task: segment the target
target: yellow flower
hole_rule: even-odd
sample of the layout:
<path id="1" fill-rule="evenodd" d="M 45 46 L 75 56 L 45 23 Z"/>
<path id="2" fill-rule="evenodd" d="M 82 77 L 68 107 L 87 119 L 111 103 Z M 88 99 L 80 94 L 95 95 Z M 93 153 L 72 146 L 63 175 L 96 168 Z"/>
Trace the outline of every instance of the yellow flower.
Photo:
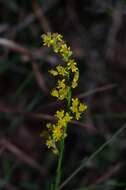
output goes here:
<path id="1" fill-rule="evenodd" d="M 76 71 L 74 74 L 73 80 L 72 83 L 72 88 L 75 88 L 78 84 L 79 75 L 79 71 Z"/>
<path id="2" fill-rule="evenodd" d="M 57 88 L 60 89 L 60 88 L 63 89 L 66 87 L 65 80 L 66 79 L 61 79 L 63 80 L 58 80 L 58 84 Z"/>
<path id="3" fill-rule="evenodd" d="M 80 103 L 78 99 L 78 98 L 73 99 L 72 97 L 72 104 L 71 108 L 70 108 L 73 113 L 74 114 L 75 114 L 76 119 L 79 120 L 82 112 L 84 112 L 87 108 L 86 104 Z"/>
<path id="4" fill-rule="evenodd" d="M 62 35 L 58 34 L 59 33 L 55 33 L 51 34 L 49 31 L 49 33 L 42 35 L 42 37 L 44 45 L 47 45 L 49 48 L 51 45 L 55 53 L 59 53 L 63 58 L 65 61 L 68 61 L 69 57 L 72 55 L 72 51 L 71 51 L 69 46 L 68 48 L 65 42 L 64 42 L 62 38 L 63 38 Z"/>
<path id="5" fill-rule="evenodd" d="M 59 73 L 55 70 L 52 69 L 48 72 L 50 72 L 50 74 L 54 75 L 52 76 L 57 76 L 58 74 Z"/>
<path id="6" fill-rule="evenodd" d="M 62 40 L 63 36 L 57 33 L 54 33 L 54 37 L 60 42 L 64 41 Z"/>
<path id="7" fill-rule="evenodd" d="M 64 116 L 64 110 L 60 110 L 60 112 L 58 109 L 55 115 L 58 119 L 62 119 Z"/>
<path id="8" fill-rule="evenodd" d="M 78 70 L 77 66 L 75 65 L 71 65 L 71 68 L 72 72 L 77 72 Z"/>
<path id="9" fill-rule="evenodd" d="M 63 134 L 62 130 L 60 126 L 57 126 L 55 125 L 52 132 L 52 136 L 55 141 L 56 142 L 60 140 Z"/>
<path id="10" fill-rule="evenodd" d="M 78 109 L 78 106 L 79 102 L 78 98 L 74 98 L 76 99 L 72 98 L 72 102 L 71 111 L 74 113 L 76 113 Z"/>
<path id="11" fill-rule="evenodd" d="M 72 120 L 72 116 L 70 116 L 70 115 L 67 111 L 64 117 L 65 122 L 67 123 L 71 121 Z"/>
<path id="12" fill-rule="evenodd" d="M 59 53 L 60 47 L 58 44 L 55 44 L 53 47 L 53 49 L 55 53 Z"/>
<path id="13" fill-rule="evenodd" d="M 58 65 L 56 68 L 59 75 L 65 76 L 66 72 L 65 68 L 62 66 Z"/>
<path id="14" fill-rule="evenodd" d="M 77 98 L 73 99 L 75 98 L 72 98 L 72 103 L 73 107 L 77 107 L 79 103 L 79 99 Z"/>
<path id="15" fill-rule="evenodd" d="M 58 98 L 59 96 L 58 90 L 54 89 L 53 89 L 51 93 L 51 95 Z"/>
<path id="16" fill-rule="evenodd" d="M 51 123 L 47 123 L 46 126 L 47 127 L 50 132 L 52 128 L 52 124 Z"/>
<path id="17" fill-rule="evenodd" d="M 59 110 L 61 111 L 58 110 L 55 115 L 57 117 L 58 121 L 57 122 L 58 126 L 62 127 L 66 124 L 63 118 L 64 118 L 64 110 Z"/>
<path id="18" fill-rule="evenodd" d="M 47 147 L 50 148 L 54 147 L 54 143 L 53 139 L 49 138 L 51 139 L 47 139 L 46 142 Z"/>
<path id="19" fill-rule="evenodd" d="M 64 41 L 61 45 L 60 50 L 60 52 L 64 60 L 64 61 L 68 61 L 71 55 L 72 55 L 72 51 L 71 51 L 69 46 L 68 48 L 66 44 Z"/>
<path id="20" fill-rule="evenodd" d="M 59 154 L 59 152 L 57 148 L 54 140 L 53 139 L 52 140 L 50 136 L 49 139 L 46 140 L 46 144 L 49 149 L 52 149 L 52 152 L 57 155 Z"/>
<path id="21" fill-rule="evenodd" d="M 63 58 L 64 61 L 68 61 L 72 54 L 72 50 L 71 52 L 70 47 L 67 47 L 67 45 L 64 40 L 63 42 L 63 40 L 62 37 L 63 39 L 62 35 L 61 35 L 57 33 L 51 34 L 49 31 L 46 35 L 44 34 L 42 35 L 43 43 L 43 44 L 48 46 L 49 48 L 51 45 L 55 53 L 59 53 Z"/>
<path id="22" fill-rule="evenodd" d="M 59 110 L 61 111 L 57 111 L 55 115 L 58 119 L 58 123 L 57 121 L 58 125 L 59 126 L 63 127 L 66 126 L 66 124 L 72 119 L 72 115 L 71 117 L 70 114 L 68 112 L 64 113 L 64 110 Z"/>
<path id="23" fill-rule="evenodd" d="M 61 46 L 62 41 L 63 43 L 62 37 L 63 39 L 62 35 L 61 35 L 57 33 L 53 33 L 55 34 L 52 34 L 53 40 L 54 38 L 55 43 L 52 44 L 54 52 L 57 53 L 59 53 Z"/>
<path id="24" fill-rule="evenodd" d="M 59 110 L 61 111 L 58 110 L 55 115 L 57 117 L 58 121 L 57 120 L 58 126 L 65 127 L 63 126 L 67 126 L 65 125 L 72 119 L 72 115 L 71 117 L 70 115 L 67 111 L 65 114 L 64 110 Z"/>
<path id="25" fill-rule="evenodd" d="M 60 76 L 64 76 L 68 73 L 67 72 L 63 66 L 59 65 L 56 67 L 56 70 L 53 69 L 49 70 L 49 73 L 53 75 L 53 76 L 62 75 Z"/>
<path id="26" fill-rule="evenodd" d="M 68 66 L 69 71 L 71 69 L 72 72 L 74 72 L 78 71 L 77 64 L 73 59 L 70 59 L 67 64 Z"/>
<path id="27" fill-rule="evenodd" d="M 43 40 L 43 45 L 47 45 L 49 48 L 51 46 L 50 41 L 52 40 L 52 36 L 50 32 L 46 33 L 48 34 L 44 34 L 41 36 Z"/>
<path id="28" fill-rule="evenodd" d="M 59 95 L 58 99 L 61 100 L 65 99 L 67 97 L 68 91 L 68 87 L 67 86 L 64 88 L 59 89 Z"/>
<path id="29" fill-rule="evenodd" d="M 80 103 L 79 107 L 79 111 L 82 112 L 83 112 L 87 109 L 87 105 L 85 104 Z"/>
<path id="30" fill-rule="evenodd" d="M 66 98 L 68 93 L 68 87 L 66 86 L 63 88 L 58 88 L 60 87 L 60 83 L 58 87 L 57 85 L 57 90 L 56 88 L 52 90 L 51 95 L 54 97 L 59 98 L 57 99 L 62 100 Z M 61 83 L 61 85 L 62 85 L 62 84 Z"/>
<path id="31" fill-rule="evenodd" d="M 58 80 L 57 84 L 58 82 L 56 89 L 53 89 L 51 95 L 58 98 L 60 100 L 62 100 L 67 97 L 68 90 L 68 86 L 66 86 L 65 81 L 65 79 L 61 79 L 63 80 Z"/>
<path id="32" fill-rule="evenodd" d="M 77 120 L 79 120 L 81 116 L 81 113 L 77 111 L 75 114 Z"/>

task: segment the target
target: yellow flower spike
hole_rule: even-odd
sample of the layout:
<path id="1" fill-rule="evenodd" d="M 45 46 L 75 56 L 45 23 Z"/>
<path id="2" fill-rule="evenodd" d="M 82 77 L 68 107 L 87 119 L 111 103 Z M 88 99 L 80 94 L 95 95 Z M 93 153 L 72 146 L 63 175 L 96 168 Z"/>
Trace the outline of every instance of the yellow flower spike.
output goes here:
<path id="1" fill-rule="evenodd" d="M 47 139 L 46 144 L 49 149 L 50 147 L 54 154 L 59 154 L 57 146 L 58 142 L 65 138 L 67 135 L 67 124 L 73 119 L 73 115 L 77 120 L 81 118 L 81 113 L 85 111 L 87 109 L 87 105 L 80 102 L 78 98 L 72 98 L 72 101 L 71 98 L 71 89 L 76 87 L 78 84 L 79 74 L 79 70 L 77 66 L 77 64 L 74 59 L 71 58 L 72 54 L 72 52 L 70 48 L 63 39 L 63 36 L 57 33 L 50 34 L 52 33 L 48 32 L 47 34 L 42 35 L 43 43 L 45 45 L 52 48 L 54 52 L 61 56 L 65 63 L 66 63 L 65 66 L 59 65 L 58 65 L 53 69 L 49 70 L 50 74 L 57 78 L 58 76 L 59 78 L 57 81 L 57 86 L 52 90 L 51 95 L 55 97 L 60 100 L 62 100 L 66 99 L 69 107 L 68 111 L 72 111 L 70 112 L 72 113 L 66 112 L 63 110 L 58 110 L 55 115 L 57 119 L 57 120 L 54 124 L 48 123 L 46 126 L 48 130 L 47 133 Z"/>

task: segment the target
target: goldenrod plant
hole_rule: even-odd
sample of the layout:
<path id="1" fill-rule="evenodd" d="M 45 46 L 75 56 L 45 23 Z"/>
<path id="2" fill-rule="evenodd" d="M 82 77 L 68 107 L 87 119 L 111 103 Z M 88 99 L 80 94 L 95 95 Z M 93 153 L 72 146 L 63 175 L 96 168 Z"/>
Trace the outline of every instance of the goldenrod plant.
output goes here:
<path id="1" fill-rule="evenodd" d="M 87 104 L 83 103 L 77 98 L 72 97 L 72 90 L 77 87 L 78 83 L 79 75 L 79 69 L 78 69 L 76 61 L 72 58 L 72 53 L 71 49 L 66 43 L 63 39 L 63 36 L 57 33 L 55 33 L 51 34 L 50 32 L 42 35 L 43 45 L 49 47 L 51 47 L 55 53 L 59 55 L 62 59 L 64 64 L 60 64 L 58 65 L 54 68 L 49 71 L 50 74 L 56 78 L 57 82 L 56 87 L 52 89 L 51 94 L 54 97 L 61 101 L 65 100 L 67 104 L 67 109 L 65 110 L 61 109 L 57 110 L 54 116 L 56 117 L 56 122 L 54 123 L 47 123 L 46 128 L 47 126 L 47 135 L 46 144 L 48 148 L 52 150 L 52 152 L 58 156 L 58 160 L 57 173 L 55 183 L 53 190 L 58 190 L 59 188 L 60 181 L 61 177 L 61 168 L 63 156 L 64 148 L 64 143 L 65 139 L 67 136 L 67 131 L 68 123 L 73 119 L 79 120 L 81 116 L 81 115 L 87 108 Z"/>

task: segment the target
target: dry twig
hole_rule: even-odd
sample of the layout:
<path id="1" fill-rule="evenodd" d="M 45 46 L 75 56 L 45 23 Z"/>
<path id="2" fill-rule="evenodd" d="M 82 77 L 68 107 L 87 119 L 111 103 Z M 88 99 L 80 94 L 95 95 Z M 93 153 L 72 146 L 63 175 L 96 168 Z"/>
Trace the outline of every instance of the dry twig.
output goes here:
<path id="1" fill-rule="evenodd" d="M 45 176 L 47 175 L 47 171 L 40 166 L 35 160 L 25 153 L 20 149 L 9 141 L 6 139 L 4 138 L 0 140 L 0 142 L 1 146 L 2 146 L 7 150 L 14 154 L 15 155 L 21 160 L 27 164 L 41 173 L 41 175 Z"/>

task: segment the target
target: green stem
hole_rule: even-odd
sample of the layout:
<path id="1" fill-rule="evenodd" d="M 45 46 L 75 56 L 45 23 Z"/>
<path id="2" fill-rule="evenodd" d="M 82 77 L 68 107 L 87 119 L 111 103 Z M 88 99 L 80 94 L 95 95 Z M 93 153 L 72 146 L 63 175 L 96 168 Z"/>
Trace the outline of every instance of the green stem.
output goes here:
<path id="1" fill-rule="evenodd" d="M 71 88 L 70 86 L 69 89 L 67 97 L 67 102 L 68 110 L 70 113 L 71 100 L 72 93 Z"/>
<path id="2" fill-rule="evenodd" d="M 56 174 L 55 188 L 55 190 L 58 190 L 61 178 L 61 169 L 63 157 L 64 147 L 64 140 L 63 138 L 60 142 L 60 150 L 58 160 L 58 162 Z"/>
<path id="3" fill-rule="evenodd" d="M 63 137 L 62 140 L 60 142 L 60 147 L 58 159 L 57 169 L 56 173 L 55 186 L 54 190 L 59 190 L 59 186 L 61 179 L 61 170 L 63 158 L 64 148 L 65 140 Z M 71 89 L 70 87 L 68 93 L 67 97 L 67 101 L 68 111 L 70 111 L 71 97 Z M 65 132 L 66 134 L 67 127 L 66 125 Z"/>

